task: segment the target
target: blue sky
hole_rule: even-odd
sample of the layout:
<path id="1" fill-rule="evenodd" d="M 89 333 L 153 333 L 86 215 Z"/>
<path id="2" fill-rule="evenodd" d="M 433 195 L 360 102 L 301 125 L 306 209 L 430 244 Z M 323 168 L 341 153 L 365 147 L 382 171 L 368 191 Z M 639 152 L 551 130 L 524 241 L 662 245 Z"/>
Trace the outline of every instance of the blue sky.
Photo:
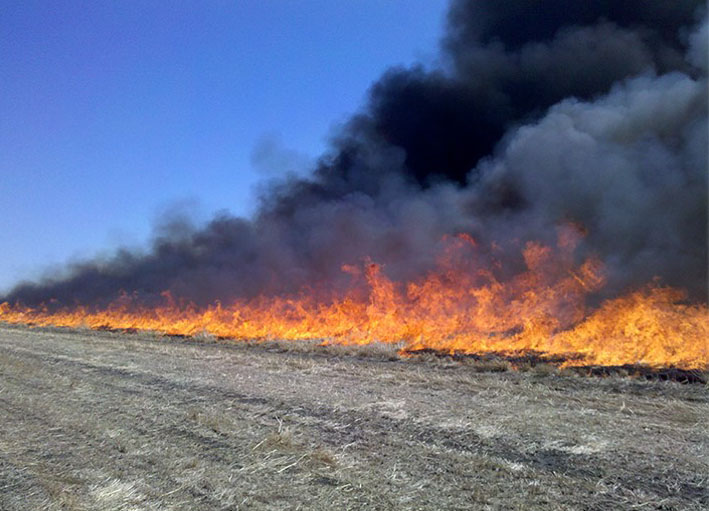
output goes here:
<path id="1" fill-rule="evenodd" d="M 297 171 L 322 151 L 330 130 L 363 104 L 368 86 L 389 66 L 435 62 L 447 0 L 324 0 L 140 1 L 102 2 L 9 0 L 0 9 L 0 242 L 0 292 L 20 280 L 57 270 L 67 261 L 108 253 L 118 245 L 143 246 L 158 215 L 176 204 L 187 204 L 202 221 L 221 209 L 242 216 L 254 211 L 254 185 L 278 174 L 282 161 Z M 281 146 L 280 156 L 254 165 L 254 148 L 269 145 Z"/>

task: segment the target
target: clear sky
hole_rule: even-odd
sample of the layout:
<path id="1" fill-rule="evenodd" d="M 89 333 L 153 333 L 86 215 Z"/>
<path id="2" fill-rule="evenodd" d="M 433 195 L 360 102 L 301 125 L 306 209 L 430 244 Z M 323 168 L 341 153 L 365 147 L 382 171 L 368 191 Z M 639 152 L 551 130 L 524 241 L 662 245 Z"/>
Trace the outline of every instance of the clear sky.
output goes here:
<path id="1" fill-rule="evenodd" d="M 54 265 L 107 252 L 119 245 L 144 246 L 157 215 L 177 203 L 197 203 L 196 211 L 204 220 L 220 209 L 244 216 L 254 209 L 254 185 L 278 173 L 282 161 L 294 171 L 321 152 L 331 128 L 362 105 L 368 87 L 388 66 L 435 62 L 447 0 L 301 0 L 87 1 L 6 0 L 0 14 L 0 292 L 21 279 L 36 277 Z M 252 158 L 256 148 L 275 144 L 283 149 L 259 164 Z"/>

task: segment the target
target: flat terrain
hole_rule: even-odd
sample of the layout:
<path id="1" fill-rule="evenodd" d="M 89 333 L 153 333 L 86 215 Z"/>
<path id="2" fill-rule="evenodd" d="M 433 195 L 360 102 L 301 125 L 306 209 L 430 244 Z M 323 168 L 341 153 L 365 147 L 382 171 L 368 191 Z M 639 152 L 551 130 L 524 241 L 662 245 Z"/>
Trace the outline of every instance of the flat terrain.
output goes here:
<path id="1" fill-rule="evenodd" d="M 512 372 L 429 357 L 399 361 L 392 348 L 319 348 L 311 344 L 269 343 L 258 345 L 198 342 L 147 335 L 0 326 L 0 510 L 9 510 L 368 509 L 631 509 L 696 510 L 709 508 L 709 393 L 706 385 L 629 379 L 584 377 L 549 369 Z"/>

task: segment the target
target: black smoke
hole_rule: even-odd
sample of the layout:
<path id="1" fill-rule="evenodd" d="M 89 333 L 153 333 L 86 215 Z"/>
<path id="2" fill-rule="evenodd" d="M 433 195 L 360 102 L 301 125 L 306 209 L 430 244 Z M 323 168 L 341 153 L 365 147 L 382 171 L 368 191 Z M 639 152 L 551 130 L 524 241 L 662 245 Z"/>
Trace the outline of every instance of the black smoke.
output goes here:
<path id="1" fill-rule="evenodd" d="M 705 300 L 707 276 L 707 150 L 706 11 L 701 0 L 623 0 L 590 2 L 586 0 L 456 0 L 451 3 L 439 68 L 414 67 L 389 69 L 370 89 L 368 107 L 334 135 L 330 150 L 320 158 L 309 178 L 292 177 L 268 188 L 262 195 L 260 209 L 251 220 L 221 215 L 199 230 L 178 222 L 159 228 L 147 254 L 120 251 L 111 258 L 76 264 L 61 277 L 16 286 L 1 302 L 105 305 L 124 291 L 146 301 L 158 299 L 162 291 L 199 304 L 295 291 L 306 284 L 326 283 L 334 290 L 348 281 L 340 266 L 360 263 L 366 256 L 383 264 L 390 277 L 406 281 L 431 267 L 441 235 L 463 232 L 510 249 L 529 239 L 551 240 L 560 222 L 573 221 L 589 230 L 580 252 L 598 254 L 609 267 L 613 293 L 658 277 L 662 283 L 688 288 L 695 299 Z"/>

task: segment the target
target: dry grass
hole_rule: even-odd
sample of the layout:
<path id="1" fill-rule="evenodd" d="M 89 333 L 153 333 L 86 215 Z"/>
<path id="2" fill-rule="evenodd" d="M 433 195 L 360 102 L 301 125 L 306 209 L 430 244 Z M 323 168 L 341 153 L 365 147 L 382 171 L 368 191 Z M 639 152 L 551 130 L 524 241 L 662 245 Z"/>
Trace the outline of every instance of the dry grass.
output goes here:
<path id="1" fill-rule="evenodd" d="M 119 333 L 0 327 L 0 510 L 45 510 L 340 509 L 532 509 L 651 509 L 700 510 L 709 507 L 707 454 L 709 402 L 706 386 L 614 377 L 588 378 L 544 364 L 529 365 L 527 372 L 511 371 L 510 361 L 456 359 L 425 354 L 410 361 L 399 360 L 398 346 L 319 346 L 319 342 L 232 344 L 209 338 L 209 343 Z"/>
<path id="2" fill-rule="evenodd" d="M 287 353 L 312 354 L 334 357 L 350 357 L 393 361 L 402 359 L 399 353 L 405 343 L 393 343 L 377 342 L 366 344 L 332 344 L 318 340 L 288 341 L 271 340 L 267 341 L 244 343 L 239 341 L 239 345 L 256 346 L 271 351 Z"/>

